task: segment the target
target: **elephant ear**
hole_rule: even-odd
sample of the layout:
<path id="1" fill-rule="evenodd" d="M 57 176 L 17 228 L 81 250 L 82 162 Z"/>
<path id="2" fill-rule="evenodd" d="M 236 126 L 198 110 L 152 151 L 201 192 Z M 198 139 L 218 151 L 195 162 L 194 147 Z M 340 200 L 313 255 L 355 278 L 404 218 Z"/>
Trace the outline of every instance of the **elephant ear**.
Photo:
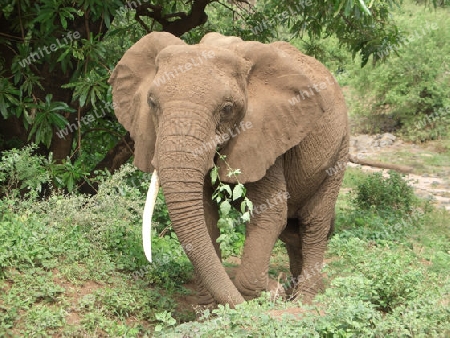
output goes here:
<path id="1" fill-rule="evenodd" d="M 227 165 L 219 160 L 219 173 L 221 178 L 231 183 L 235 183 L 236 179 L 227 177 L 228 166 L 234 169 L 241 169 L 241 174 L 237 177 L 241 183 L 258 181 L 265 175 L 268 168 L 274 164 L 276 159 L 291 148 L 298 144 L 313 130 L 317 128 L 326 111 L 330 111 L 333 106 L 333 96 L 338 89 L 334 79 L 327 69 L 316 60 L 303 54 L 290 44 L 283 42 L 278 42 L 266 45 L 258 42 L 240 42 L 233 38 L 227 42 L 226 37 L 218 38 L 216 35 L 214 39 L 206 39 L 205 43 L 232 50 L 239 56 L 243 58 L 244 69 L 241 74 L 246 78 L 247 88 L 247 110 L 242 125 L 247 126 L 245 130 L 241 127 L 238 135 L 230 139 L 229 144 L 220 151 L 226 158 Z"/>
<path id="2" fill-rule="evenodd" d="M 142 38 L 129 49 L 115 67 L 109 81 L 112 86 L 113 101 L 115 113 L 119 121 L 130 134 L 135 141 L 135 154 L 134 163 L 141 171 L 150 172 L 154 169 L 151 163 L 154 155 L 156 136 L 154 121 L 152 120 L 147 101 L 147 92 L 152 82 L 156 72 L 155 60 L 160 51 L 170 45 L 178 45 L 185 44 L 183 41 L 169 33 L 165 32 L 152 32 Z"/>

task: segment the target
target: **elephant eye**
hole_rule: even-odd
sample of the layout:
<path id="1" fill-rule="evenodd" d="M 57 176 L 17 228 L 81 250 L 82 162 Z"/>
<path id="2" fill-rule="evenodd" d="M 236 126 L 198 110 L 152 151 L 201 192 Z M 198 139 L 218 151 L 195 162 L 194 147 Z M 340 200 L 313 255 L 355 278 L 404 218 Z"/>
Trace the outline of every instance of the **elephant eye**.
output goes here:
<path id="1" fill-rule="evenodd" d="M 147 100 L 147 102 L 149 106 L 152 110 L 156 110 L 157 109 L 157 105 L 156 101 L 152 96 L 148 95 Z"/>
<path id="2" fill-rule="evenodd" d="M 221 112 L 226 115 L 227 115 L 233 112 L 234 104 L 232 103 L 226 103 L 223 107 L 222 105 Z"/>

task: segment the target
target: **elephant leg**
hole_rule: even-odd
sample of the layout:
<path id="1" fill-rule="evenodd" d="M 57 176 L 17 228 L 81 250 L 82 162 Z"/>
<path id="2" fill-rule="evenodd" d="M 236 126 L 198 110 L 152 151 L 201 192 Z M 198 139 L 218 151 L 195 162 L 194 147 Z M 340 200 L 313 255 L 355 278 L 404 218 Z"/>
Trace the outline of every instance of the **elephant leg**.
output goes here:
<path id="1" fill-rule="evenodd" d="M 329 240 L 332 236 L 334 234 L 335 228 L 335 215 L 333 215 L 331 222 L 329 231 L 327 235 L 327 239 Z"/>
<path id="2" fill-rule="evenodd" d="M 203 200 L 205 220 L 211 240 L 218 256 L 221 261 L 221 255 L 220 246 L 217 242 L 217 238 L 219 237 L 220 231 L 217 225 L 219 217 L 218 213 L 218 209 L 211 197 L 213 192 L 213 189 L 210 183 L 210 179 L 209 175 L 206 175 L 204 185 L 204 191 Z M 195 275 L 197 290 L 198 305 L 201 305 L 203 307 L 215 307 L 216 303 L 214 299 L 210 293 L 204 285 L 197 272 L 195 272 Z"/>
<path id="3" fill-rule="evenodd" d="M 247 185 L 247 196 L 252 201 L 254 206 L 250 222 L 246 227 L 246 238 L 240 267 L 238 269 L 234 282 L 237 288 L 246 299 L 258 296 L 261 292 L 273 288 L 278 290 L 278 286 L 269 285 L 268 273 L 270 257 L 273 248 L 278 237 L 286 225 L 287 215 L 287 201 L 286 184 L 283 169 L 283 163 L 279 158 L 261 180 Z"/>
<path id="4" fill-rule="evenodd" d="M 289 290 L 288 295 L 296 290 L 292 290 L 297 286 L 298 276 L 301 276 L 303 262 L 302 255 L 302 243 L 301 239 L 304 235 L 305 229 L 305 225 L 301 223 L 299 219 L 295 218 L 289 218 L 287 222 L 287 226 L 280 235 L 280 239 L 285 243 L 286 248 L 289 258 L 290 269 L 292 277 L 290 281 L 283 285 Z M 331 239 L 330 238 L 334 231 L 334 224 L 335 218 L 333 215 L 330 225 L 330 229 L 327 235 L 327 239 Z"/>
<path id="5" fill-rule="evenodd" d="M 285 243 L 286 248 L 289 258 L 290 270 L 292 275 L 292 279 L 284 285 L 289 291 L 294 291 L 292 290 L 296 285 L 297 277 L 301 274 L 302 268 L 301 234 L 304 229 L 297 218 L 288 218 L 286 227 L 280 235 L 279 239 Z"/>
<path id="6" fill-rule="evenodd" d="M 334 227 L 335 204 L 343 177 L 345 171 L 342 171 L 326 178 L 316 193 L 299 212 L 301 249 L 302 263 L 302 269 L 297 281 L 297 297 L 303 296 L 303 302 L 310 302 L 318 291 L 323 289 L 322 270 L 324 254 L 326 249 L 327 241 Z"/>

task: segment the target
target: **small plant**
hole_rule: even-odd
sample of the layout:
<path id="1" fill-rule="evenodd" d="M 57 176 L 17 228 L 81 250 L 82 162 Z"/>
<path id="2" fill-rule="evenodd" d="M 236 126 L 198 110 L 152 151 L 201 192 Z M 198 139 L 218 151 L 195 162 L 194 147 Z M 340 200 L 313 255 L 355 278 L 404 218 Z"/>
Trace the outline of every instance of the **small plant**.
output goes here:
<path id="1" fill-rule="evenodd" d="M 405 213 L 409 214 L 412 210 L 416 202 L 416 198 L 412 187 L 403 179 L 402 175 L 394 171 L 389 171 L 389 177 L 387 178 L 383 177 L 381 173 L 374 173 L 370 175 L 364 180 L 357 185 L 356 194 L 353 200 L 354 205 L 360 209 L 367 210 L 374 209 L 381 214 L 390 212 L 403 214 Z"/>
<path id="2" fill-rule="evenodd" d="M 50 182 L 50 176 L 48 172 L 45 168 L 45 160 L 42 156 L 32 155 L 38 146 L 32 145 L 23 148 L 19 150 L 15 149 L 3 152 L 3 156 L 0 162 L 0 195 L 9 196 L 18 196 L 22 195 L 33 196 L 37 196 L 42 190 L 44 184 Z"/>
<path id="3" fill-rule="evenodd" d="M 155 327 L 155 331 L 158 332 L 162 331 L 164 327 L 165 328 L 172 327 L 176 324 L 176 320 L 172 317 L 172 315 L 169 311 L 165 311 L 163 312 L 154 314 L 157 321 L 161 322 L 161 324 L 157 324 Z"/>

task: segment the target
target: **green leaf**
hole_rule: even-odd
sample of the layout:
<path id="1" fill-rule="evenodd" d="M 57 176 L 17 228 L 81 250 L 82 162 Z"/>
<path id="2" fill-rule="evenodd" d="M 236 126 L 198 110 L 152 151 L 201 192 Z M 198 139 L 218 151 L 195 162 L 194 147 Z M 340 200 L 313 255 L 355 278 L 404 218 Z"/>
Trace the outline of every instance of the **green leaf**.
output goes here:
<path id="1" fill-rule="evenodd" d="M 221 216 L 225 216 L 229 215 L 230 209 L 231 211 L 231 206 L 229 202 L 230 201 L 224 200 L 220 205 Z"/>
<path id="2" fill-rule="evenodd" d="M 248 212 L 243 213 L 241 217 L 242 221 L 245 222 L 249 222 L 250 220 L 250 212 L 246 211 Z"/>
<path id="3" fill-rule="evenodd" d="M 239 183 L 234 187 L 233 192 L 232 198 L 234 202 L 238 198 L 246 196 L 245 195 L 245 189 L 243 185 Z"/>
<path id="4" fill-rule="evenodd" d="M 156 320 L 163 321 L 166 319 L 166 314 L 167 316 L 166 310 L 165 312 L 157 313 L 155 313 L 155 316 Z"/>
<path id="5" fill-rule="evenodd" d="M 74 187 L 74 179 L 72 175 L 70 175 L 66 183 L 67 185 L 67 189 L 68 187 L 69 192 L 72 192 Z"/>
<path id="6" fill-rule="evenodd" d="M 241 173 L 241 170 L 240 169 L 236 169 L 234 170 L 229 170 L 228 174 L 227 172 L 227 177 L 235 176 Z"/>
<path id="7" fill-rule="evenodd" d="M 67 29 L 67 21 L 65 17 L 61 16 L 60 18 L 61 24 L 64 29 Z"/>
<path id="8" fill-rule="evenodd" d="M 366 14 L 370 16 L 371 16 L 371 13 L 367 7 L 364 1 L 365 0 L 359 0 L 361 7 Z"/>
<path id="9" fill-rule="evenodd" d="M 217 226 L 220 229 L 224 229 L 226 228 L 228 223 L 227 223 L 226 219 L 222 218 L 221 217 L 218 221 Z"/>
<path id="10" fill-rule="evenodd" d="M 229 196 L 232 196 L 232 192 L 230 186 L 226 184 L 222 184 L 219 189 L 219 191 L 224 191 L 224 190 L 228 192 Z"/>
<path id="11" fill-rule="evenodd" d="M 84 107 L 86 103 L 86 99 L 88 94 L 88 91 L 83 91 L 85 92 L 80 93 L 79 101 L 80 103 L 80 107 Z"/>
<path id="12" fill-rule="evenodd" d="M 218 175 L 218 169 L 215 165 L 211 172 L 211 181 L 213 185 L 216 183 Z"/>
<path id="13" fill-rule="evenodd" d="M 60 128 L 64 127 L 68 122 L 66 118 L 59 114 L 55 113 L 49 115 L 49 121 L 53 124 Z"/>
<path id="14" fill-rule="evenodd" d="M 110 17 L 109 13 L 105 12 L 104 16 L 104 20 L 106 28 L 108 28 L 109 30 L 110 26 Z"/>
<path id="15" fill-rule="evenodd" d="M 353 0 L 347 0 L 346 5 L 344 12 L 344 13 L 345 16 L 349 16 L 351 12 L 351 10 L 353 7 Z"/>
<path id="16" fill-rule="evenodd" d="M 241 214 L 244 214 L 246 212 L 247 208 L 247 204 L 245 200 L 241 202 Z"/>
<path id="17" fill-rule="evenodd" d="M 245 198 L 244 200 L 247 205 L 247 206 L 250 212 L 251 211 L 253 210 L 253 204 L 251 200 L 246 197 Z"/>

